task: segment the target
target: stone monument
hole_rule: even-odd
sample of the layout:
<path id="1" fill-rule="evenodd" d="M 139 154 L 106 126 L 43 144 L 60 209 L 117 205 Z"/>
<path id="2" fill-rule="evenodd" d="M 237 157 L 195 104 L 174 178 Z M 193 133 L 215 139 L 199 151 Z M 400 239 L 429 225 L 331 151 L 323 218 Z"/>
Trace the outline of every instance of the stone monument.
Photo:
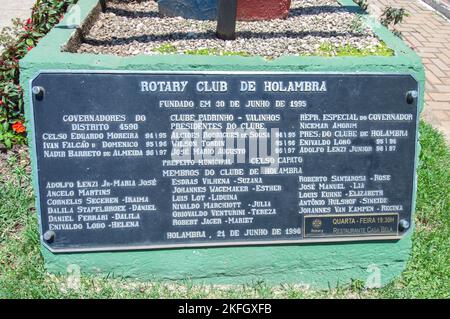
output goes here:
<path id="1" fill-rule="evenodd" d="M 395 54 L 391 56 L 335 57 L 285 55 L 277 59 L 267 60 L 257 56 L 169 54 L 119 56 L 110 54 L 77 53 L 66 49 L 80 43 L 102 9 L 97 0 L 79 0 L 78 7 L 81 20 L 75 29 L 69 25 L 70 12 L 21 62 L 21 79 L 27 99 L 26 112 L 30 134 L 34 186 L 42 240 L 42 251 L 48 272 L 64 273 L 69 265 L 77 264 L 83 272 L 150 279 L 179 280 L 188 278 L 200 283 L 233 284 L 262 280 L 270 284 L 295 283 L 324 288 L 373 277 L 381 286 L 399 275 L 409 258 L 415 205 L 418 153 L 418 118 L 423 105 L 424 71 L 419 57 L 398 38 L 376 22 L 371 27 Z M 159 8 L 165 14 L 179 5 L 195 5 L 205 10 L 182 12 L 200 18 L 212 18 L 216 9 L 216 1 L 179 1 L 159 0 Z M 238 19 L 267 18 L 258 11 L 245 11 L 250 1 L 239 1 Z M 267 6 L 280 5 L 272 13 L 284 18 L 290 1 L 263 1 Z M 348 11 L 360 12 L 351 0 L 339 0 Z"/>

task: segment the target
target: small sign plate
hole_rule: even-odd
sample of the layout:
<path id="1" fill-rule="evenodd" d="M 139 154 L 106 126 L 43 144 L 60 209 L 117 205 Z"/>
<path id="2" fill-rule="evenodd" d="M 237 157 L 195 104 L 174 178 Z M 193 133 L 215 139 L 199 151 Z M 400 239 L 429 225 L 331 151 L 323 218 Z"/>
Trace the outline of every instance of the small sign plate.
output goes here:
<path id="1" fill-rule="evenodd" d="M 388 240 L 399 239 L 405 232 L 398 223 L 410 224 L 413 202 L 417 131 L 418 82 L 410 75 L 388 74 L 335 74 L 236 72 L 163 72 L 55 72 L 42 72 L 31 81 L 34 152 L 34 166 L 38 180 L 37 198 L 43 242 L 53 252 L 144 249 L 183 247 L 298 243 L 319 241 Z"/>
<path id="2" fill-rule="evenodd" d="M 338 215 L 315 215 L 305 216 L 304 221 L 304 238 L 347 237 L 382 236 L 397 234 L 398 232 L 398 214 L 366 214 L 362 215 L 354 214 L 342 214 Z"/>

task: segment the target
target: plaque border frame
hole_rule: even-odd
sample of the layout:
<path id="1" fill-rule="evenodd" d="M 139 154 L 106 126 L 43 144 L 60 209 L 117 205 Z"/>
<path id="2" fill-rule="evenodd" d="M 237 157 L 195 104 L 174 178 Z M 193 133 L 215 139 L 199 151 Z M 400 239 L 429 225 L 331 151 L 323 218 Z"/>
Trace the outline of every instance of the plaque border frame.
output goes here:
<path id="1" fill-rule="evenodd" d="M 123 245 L 85 248 L 52 248 L 43 238 L 43 234 L 40 201 L 40 191 L 39 186 L 34 191 L 41 245 L 53 253 L 68 253 L 130 251 L 176 249 L 239 247 L 250 246 L 256 247 L 267 246 L 321 244 L 349 243 L 368 242 L 378 242 L 399 241 L 413 229 L 412 225 L 415 213 L 415 205 L 414 201 L 417 190 L 417 180 L 418 156 L 420 151 L 419 138 L 420 108 L 419 104 L 421 100 L 421 83 L 415 74 L 403 72 L 347 72 L 329 71 L 325 72 L 307 71 L 303 72 L 295 71 L 185 71 L 137 70 L 65 69 L 43 69 L 34 74 L 28 81 L 29 85 L 30 120 L 33 120 L 32 131 L 32 157 L 36 159 L 32 162 L 32 169 L 36 175 L 37 181 L 39 181 L 38 159 L 36 149 L 34 106 L 32 93 L 33 81 L 37 79 L 41 74 L 144 74 L 169 74 L 187 75 L 192 74 L 235 75 L 268 74 L 311 75 L 332 75 L 371 76 L 375 75 L 396 76 L 408 76 L 414 79 L 418 95 L 415 99 L 416 115 L 416 119 L 415 123 L 416 127 L 415 138 L 413 182 L 411 198 L 413 202 L 411 206 L 411 226 L 403 233 L 395 235 L 361 236 L 306 238 L 299 240 L 283 240 L 275 241 L 271 240 L 249 241 L 237 241 L 233 242 L 178 244 L 158 245 L 124 246 Z M 379 216 L 385 214 L 395 214 L 395 212 L 386 213 L 370 214 L 367 215 Z"/>

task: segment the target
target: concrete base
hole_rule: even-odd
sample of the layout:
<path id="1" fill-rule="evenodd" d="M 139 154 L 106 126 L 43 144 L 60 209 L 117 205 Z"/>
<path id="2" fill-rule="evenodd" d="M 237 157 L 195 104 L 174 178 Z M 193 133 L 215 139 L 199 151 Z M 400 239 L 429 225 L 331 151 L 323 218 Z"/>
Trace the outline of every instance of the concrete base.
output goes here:
<path id="1" fill-rule="evenodd" d="M 93 273 L 133 277 L 143 279 L 161 279 L 172 280 L 191 279 L 197 283 L 238 284 L 261 279 L 270 284 L 289 283 L 307 284 L 312 287 L 325 288 L 349 283 L 353 279 L 379 281 L 382 286 L 398 276 L 404 268 L 409 257 L 412 243 L 411 231 L 400 241 L 327 244 L 309 244 L 273 246 L 206 248 L 121 252 L 54 254 L 41 247 L 47 270 L 54 273 L 66 273 L 69 265 L 78 265 L 83 273 Z M 25 90 L 25 101 L 29 101 L 29 90 L 28 81 L 40 70 L 76 70 L 82 69 L 105 70 L 178 71 L 223 71 L 322 72 L 407 73 L 412 75 L 420 82 L 420 97 L 419 106 L 423 107 L 424 71 L 420 58 L 400 40 L 379 24 L 373 26 L 375 33 L 396 53 L 393 57 L 370 56 L 358 58 L 352 57 L 339 57 L 331 58 L 286 56 L 269 61 L 260 57 L 168 55 L 123 57 L 110 55 L 78 54 L 60 51 L 77 31 L 67 26 L 69 13 L 64 20 L 40 41 L 39 45 L 21 60 L 21 82 Z M 93 9 L 98 7 L 97 0 L 79 0 L 82 21 L 86 21 Z M 30 132 L 34 130 L 30 115 L 30 103 L 26 102 L 27 127 Z M 349 10 L 360 10 L 351 0 L 340 0 Z M 37 190 L 36 162 L 33 157 L 33 184 Z M 29 134 L 29 145 L 33 147 L 33 134 Z"/>

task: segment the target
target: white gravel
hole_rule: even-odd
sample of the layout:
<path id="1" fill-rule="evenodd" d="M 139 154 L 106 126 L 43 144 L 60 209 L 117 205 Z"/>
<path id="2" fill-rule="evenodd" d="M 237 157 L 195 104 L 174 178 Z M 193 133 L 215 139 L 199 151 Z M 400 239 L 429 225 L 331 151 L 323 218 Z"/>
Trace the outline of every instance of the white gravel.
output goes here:
<path id="1" fill-rule="evenodd" d="M 159 17 L 157 5 L 153 0 L 135 1 L 112 0 L 108 2 L 108 11 L 101 14 L 78 49 L 78 53 L 112 54 L 124 56 L 143 54 L 148 55 L 161 54 L 161 48 L 169 48 L 168 53 L 184 54 L 188 50 L 208 49 L 211 54 L 226 54 L 232 52 L 240 52 L 249 55 L 257 55 L 269 58 L 275 58 L 284 55 L 302 55 L 315 54 L 322 43 L 331 44 L 337 46 L 349 45 L 356 48 L 374 50 L 381 43 L 370 29 L 363 25 L 358 15 L 349 12 L 334 0 L 293 0 L 288 18 L 268 21 L 237 22 L 237 39 L 233 41 L 225 41 L 217 39 L 215 35 L 216 21 L 200 21 L 191 19 Z"/>

